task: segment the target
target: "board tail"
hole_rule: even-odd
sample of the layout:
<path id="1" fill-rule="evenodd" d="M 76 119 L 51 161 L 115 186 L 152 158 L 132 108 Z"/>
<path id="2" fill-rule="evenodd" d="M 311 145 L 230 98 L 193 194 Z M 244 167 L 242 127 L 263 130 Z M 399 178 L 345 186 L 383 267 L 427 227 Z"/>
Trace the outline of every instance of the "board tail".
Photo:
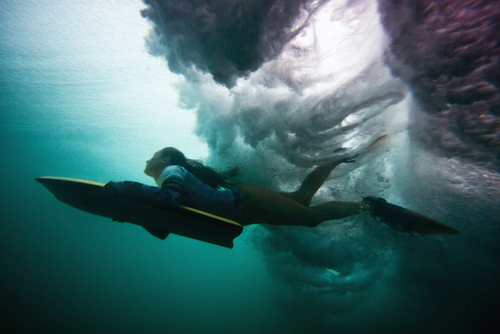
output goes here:
<path id="1" fill-rule="evenodd" d="M 162 240 L 166 239 L 170 232 L 165 228 L 143 226 L 144 229 L 154 236 Z"/>
<path id="2" fill-rule="evenodd" d="M 449 226 L 439 222 L 433 219 L 400 206 L 389 203 L 381 198 L 371 198 L 376 203 L 370 204 L 376 208 L 370 211 L 372 215 L 380 218 L 385 223 L 394 228 L 408 233 L 412 232 L 424 234 L 459 234 L 459 231 Z"/>

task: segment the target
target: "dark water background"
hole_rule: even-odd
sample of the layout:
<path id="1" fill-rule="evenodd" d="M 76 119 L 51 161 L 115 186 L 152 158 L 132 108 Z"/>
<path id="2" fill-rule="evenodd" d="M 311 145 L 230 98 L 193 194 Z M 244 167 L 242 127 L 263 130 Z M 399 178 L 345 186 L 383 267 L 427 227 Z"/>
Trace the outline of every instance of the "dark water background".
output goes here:
<path id="1" fill-rule="evenodd" d="M 492 27 L 498 25 L 498 3 L 485 1 L 417 2 L 407 6 L 388 1 L 214 1 L 146 1 L 150 7 L 139 1 L 0 1 L 0 150 L 2 160 L 0 202 L 0 323 L 5 332 L 65 333 L 489 333 L 499 326 L 499 224 L 498 127 L 498 36 Z M 381 134 L 389 134 L 383 143 L 353 164 L 339 167 L 318 194 L 313 204 L 335 199 L 357 200 L 366 195 L 381 196 L 447 223 L 463 232 L 459 235 L 425 237 L 402 234 L 363 216 L 323 224 L 316 229 L 247 227 L 232 250 L 172 235 L 162 242 L 140 228 L 83 213 L 60 203 L 33 179 L 40 176 L 64 176 L 100 182 L 130 180 L 153 184 L 142 172 L 146 160 L 162 146 L 176 146 L 188 156 L 222 169 L 240 162 L 244 171 L 242 181 L 259 183 L 275 190 L 294 190 L 312 166 L 361 151 Z"/>

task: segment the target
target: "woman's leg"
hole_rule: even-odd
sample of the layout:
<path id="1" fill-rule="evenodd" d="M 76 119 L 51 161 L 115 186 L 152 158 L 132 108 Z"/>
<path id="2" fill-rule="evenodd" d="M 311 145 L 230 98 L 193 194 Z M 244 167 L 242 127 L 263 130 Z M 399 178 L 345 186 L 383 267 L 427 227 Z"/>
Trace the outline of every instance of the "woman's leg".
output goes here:
<path id="1" fill-rule="evenodd" d="M 353 159 L 380 145 L 387 136 L 387 134 L 383 134 L 368 145 L 360 149 L 349 158 L 344 159 L 328 164 L 318 166 L 305 178 L 298 191 L 290 193 L 279 193 L 282 195 L 292 199 L 302 205 L 309 206 L 314 195 L 324 183 L 333 170 L 335 168 L 342 163 L 350 163 L 355 161 Z M 344 149 L 339 149 L 339 151 L 346 150 Z"/>
<path id="2" fill-rule="evenodd" d="M 278 193 L 289 198 L 305 206 L 309 206 L 311 202 L 314 195 L 324 183 L 335 168 L 342 163 L 347 162 L 352 162 L 352 160 L 347 159 L 339 161 L 329 164 L 321 165 L 317 167 L 305 178 L 300 187 L 296 192 L 290 193 Z"/>
<path id="3" fill-rule="evenodd" d="M 241 190 L 243 195 L 247 194 L 248 196 L 243 202 L 244 209 L 247 221 L 246 224 L 260 223 L 275 225 L 293 225 L 314 227 L 324 221 L 344 218 L 349 216 L 358 214 L 361 208 L 359 203 L 351 202 L 330 202 L 314 207 L 307 207 L 288 197 L 275 192 L 270 191 L 260 186 L 254 185 L 244 185 Z"/>

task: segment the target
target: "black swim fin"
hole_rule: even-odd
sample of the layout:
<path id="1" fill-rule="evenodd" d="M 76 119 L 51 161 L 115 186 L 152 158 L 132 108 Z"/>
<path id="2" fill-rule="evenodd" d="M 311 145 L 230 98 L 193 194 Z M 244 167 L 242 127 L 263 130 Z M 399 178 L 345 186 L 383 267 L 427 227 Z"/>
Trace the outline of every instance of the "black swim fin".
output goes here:
<path id="1" fill-rule="evenodd" d="M 372 216 L 380 218 L 383 222 L 396 229 L 409 233 L 411 232 L 425 234 L 459 234 L 459 231 L 451 227 L 425 216 L 397 205 L 392 204 L 381 198 L 365 197 L 363 202 Z"/>

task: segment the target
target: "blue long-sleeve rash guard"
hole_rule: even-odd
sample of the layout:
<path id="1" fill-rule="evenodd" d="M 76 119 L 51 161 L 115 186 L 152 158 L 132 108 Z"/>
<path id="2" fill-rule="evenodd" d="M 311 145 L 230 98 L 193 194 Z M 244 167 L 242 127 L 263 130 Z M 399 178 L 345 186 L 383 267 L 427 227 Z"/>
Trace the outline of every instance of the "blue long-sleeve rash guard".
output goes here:
<path id="1" fill-rule="evenodd" d="M 103 188 L 103 192 L 109 195 L 119 197 L 162 208 L 171 209 L 178 206 L 180 200 L 183 180 L 176 175 L 162 181 L 163 185 L 160 187 L 150 186 L 140 183 L 131 181 L 111 182 L 107 183 Z"/>
<path id="2" fill-rule="evenodd" d="M 116 182 L 110 182 L 106 184 L 103 191 L 110 194 L 163 208 L 170 209 L 174 208 L 181 204 L 227 218 L 236 220 L 242 217 L 242 210 L 240 189 L 228 190 L 217 190 L 207 185 L 198 179 L 184 168 L 176 165 L 172 165 L 165 168 L 156 180 L 158 187 L 149 186 L 139 183 L 130 181 Z"/>

